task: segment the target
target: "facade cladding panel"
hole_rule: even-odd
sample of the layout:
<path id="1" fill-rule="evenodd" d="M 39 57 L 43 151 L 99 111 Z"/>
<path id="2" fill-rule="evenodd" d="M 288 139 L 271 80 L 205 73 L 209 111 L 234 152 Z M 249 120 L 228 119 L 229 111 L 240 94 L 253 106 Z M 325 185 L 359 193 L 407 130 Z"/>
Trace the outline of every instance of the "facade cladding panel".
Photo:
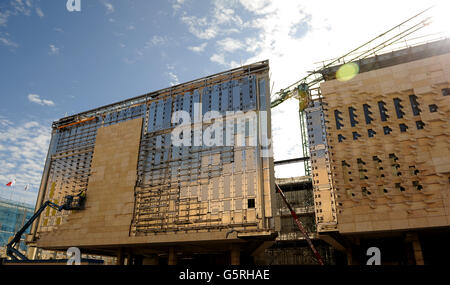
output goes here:
<path id="1" fill-rule="evenodd" d="M 256 236 L 263 232 L 274 232 L 274 225 L 272 217 L 273 205 L 273 158 L 266 154 L 271 154 L 270 115 L 268 61 L 263 61 L 137 97 L 59 120 L 53 124 L 53 132 L 38 200 L 37 208 L 47 199 L 61 205 L 65 195 L 86 191 L 87 208 L 98 206 L 92 199 L 98 195 L 89 192 L 91 187 L 112 173 L 99 176 L 105 168 L 101 167 L 103 158 L 96 157 L 96 153 L 104 153 L 95 146 L 98 130 L 138 119 L 142 123 L 128 126 L 142 125 L 135 173 L 129 173 L 127 178 L 134 188 L 134 199 L 127 234 L 130 239 L 122 243 L 133 243 L 132 238 L 180 232 L 219 231 L 230 229 Z M 34 237 L 57 230 L 61 227 L 69 228 L 74 216 L 82 218 L 84 210 L 77 213 L 47 209 L 31 231 Z M 122 157 L 117 168 L 131 163 L 127 157 Z M 179 120 L 176 111 L 185 111 L 188 116 Z M 117 135 L 122 135 L 122 127 L 109 129 Z M 118 148 L 105 143 L 105 150 Z M 46 246 L 53 246 L 47 234 Z M 94 159 L 97 167 L 94 171 L 91 167 Z M 173 140 L 185 139 L 182 145 Z M 174 130 L 182 131 L 181 135 L 174 135 Z M 108 170 L 114 172 L 113 164 Z M 119 205 L 109 205 L 113 208 Z"/>
<path id="2" fill-rule="evenodd" d="M 323 106 L 321 100 L 315 100 L 309 108 L 305 109 L 308 132 L 308 142 L 310 150 L 311 160 L 315 212 L 317 228 L 318 232 L 336 231 L 337 227 L 337 217 L 334 191 L 329 163 L 329 149 L 326 137 L 325 119 Z"/>

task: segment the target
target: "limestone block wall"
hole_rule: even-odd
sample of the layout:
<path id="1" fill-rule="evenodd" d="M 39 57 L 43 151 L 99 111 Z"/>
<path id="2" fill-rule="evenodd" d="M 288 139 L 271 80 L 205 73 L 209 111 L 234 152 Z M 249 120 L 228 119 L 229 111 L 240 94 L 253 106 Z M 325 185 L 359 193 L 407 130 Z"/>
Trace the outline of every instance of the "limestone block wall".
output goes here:
<path id="1" fill-rule="evenodd" d="M 446 226 L 450 225 L 450 79 L 450 54 L 444 54 L 359 74 L 348 82 L 342 82 L 335 80 L 327 81 L 321 84 L 325 112 L 331 168 L 336 198 L 338 229 L 340 233 L 348 233 L 413 229 Z"/>
<path id="2" fill-rule="evenodd" d="M 136 119 L 109 126 L 98 128 L 96 143 L 91 168 L 91 176 L 89 180 L 85 209 L 81 211 L 74 211 L 68 215 L 66 222 L 56 227 L 51 231 L 41 233 L 38 242 L 38 247 L 57 246 L 110 245 L 128 243 L 130 224 L 133 217 L 134 201 L 134 188 L 136 181 L 136 173 L 142 126 L 142 119 Z"/>

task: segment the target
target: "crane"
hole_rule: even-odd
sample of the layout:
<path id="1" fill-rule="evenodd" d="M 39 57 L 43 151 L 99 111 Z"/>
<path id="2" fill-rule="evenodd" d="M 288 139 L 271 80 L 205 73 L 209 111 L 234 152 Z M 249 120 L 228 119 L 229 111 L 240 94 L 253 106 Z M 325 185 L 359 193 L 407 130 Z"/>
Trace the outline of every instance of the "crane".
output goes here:
<path id="1" fill-rule="evenodd" d="M 275 99 L 271 101 L 271 108 L 274 108 L 290 98 L 295 98 L 299 100 L 299 109 L 301 113 L 307 106 L 311 99 L 309 89 L 324 80 L 327 75 L 326 70 L 330 67 L 340 63 L 350 63 L 358 61 L 373 55 L 391 45 L 398 43 L 406 37 L 430 24 L 431 17 L 424 18 L 415 23 L 413 21 L 417 19 L 433 7 L 429 7 L 399 24 L 393 27 L 374 38 L 341 56 L 329 62 L 319 69 L 309 72 L 306 76 L 285 88 L 282 89 L 274 94 L 276 95 Z M 397 28 L 401 28 L 404 27 L 402 31 L 393 35 L 392 34 Z M 376 45 L 366 50 L 362 51 L 360 50 L 367 48 L 372 44 Z M 412 26 L 403 27 L 408 23 L 413 22 Z M 380 43 L 376 42 L 379 40 L 383 41 Z"/>
<path id="2" fill-rule="evenodd" d="M 48 206 L 58 211 L 67 210 L 79 210 L 83 209 L 85 198 L 85 189 L 76 195 L 68 195 L 64 197 L 64 202 L 62 205 L 58 205 L 49 200 L 43 203 L 41 206 L 33 215 L 12 238 L 6 246 L 6 253 L 12 260 L 17 261 L 24 260 L 28 260 L 28 258 L 20 252 L 17 248 L 20 242 L 22 236 L 25 232 L 32 224 L 42 213 Z"/>
<path id="3" fill-rule="evenodd" d="M 293 98 L 298 100 L 299 105 L 298 109 L 299 113 L 303 158 L 309 157 L 309 152 L 306 127 L 306 121 L 304 111 L 311 103 L 315 99 L 320 98 L 320 92 L 319 83 L 333 76 L 330 72 L 335 72 L 329 68 L 339 64 L 343 64 L 336 73 L 343 71 L 345 78 L 345 72 L 349 67 L 356 66 L 357 70 L 353 70 L 352 76 L 343 79 L 347 80 L 352 78 L 359 70 L 357 62 L 368 57 L 373 55 L 389 46 L 400 43 L 405 40 L 405 38 L 430 24 L 431 18 L 426 16 L 426 12 L 434 7 L 432 6 L 413 16 L 354 49 L 322 66 L 322 67 L 313 71 L 309 71 L 307 75 L 299 80 L 275 93 L 271 102 L 271 108 L 275 108 L 287 100 Z M 311 176 L 310 164 L 310 160 L 304 160 L 305 175 Z M 313 96 L 312 91 L 318 92 Z M 399 32 L 396 32 L 398 29 L 403 29 Z"/>

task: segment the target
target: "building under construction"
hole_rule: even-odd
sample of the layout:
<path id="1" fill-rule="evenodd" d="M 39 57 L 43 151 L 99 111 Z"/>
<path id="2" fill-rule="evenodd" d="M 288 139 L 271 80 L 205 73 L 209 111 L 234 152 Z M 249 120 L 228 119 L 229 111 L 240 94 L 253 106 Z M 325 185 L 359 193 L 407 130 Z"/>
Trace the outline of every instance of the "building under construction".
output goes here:
<path id="1" fill-rule="evenodd" d="M 358 65 L 359 73 L 350 80 L 339 80 L 336 75 L 342 64 L 321 70 L 325 82 L 320 84 L 321 96 L 306 109 L 306 114 L 311 160 L 317 230 L 323 237 L 345 251 L 349 264 L 366 264 L 368 247 L 376 247 L 380 250 L 383 264 L 429 264 L 445 262 L 446 253 L 450 252 L 448 243 L 450 220 L 450 74 L 450 41 L 445 39 L 363 59 L 352 63 Z"/>
<path id="2" fill-rule="evenodd" d="M 274 217 L 274 176 L 270 139 L 270 123 L 269 68 L 267 60 L 175 86 L 62 119 L 54 123 L 51 141 L 37 203 L 36 210 L 47 200 L 61 206 L 65 196 L 82 194 L 86 197 L 84 208 L 76 211 L 58 211 L 49 207 L 34 224 L 28 240 L 31 245 L 48 250 L 64 250 L 73 246 L 78 247 L 82 252 L 117 256 L 119 262 L 154 264 L 210 259 L 214 262 L 239 264 L 239 260 L 251 256 L 276 236 Z M 176 144 L 180 138 L 184 144 Z"/>
<path id="3" fill-rule="evenodd" d="M 51 141 L 36 208 L 48 200 L 61 204 L 65 195 L 83 193 L 86 197 L 84 209 L 75 211 L 59 211 L 48 208 L 33 226 L 27 242 L 35 248 L 64 251 L 75 245 L 83 252 L 117 257 L 117 263 L 169 264 L 182 263 L 236 264 L 245 263 L 270 264 L 316 264 L 314 257 L 275 190 L 274 165 L 271 153 L 270 93 L 268 61 L 263 61 L 161 90 L 65 118 L 54 123 Z M 381 251 L 381 264 L 431 264 L 445 261 L 450 227 L 450 144 L 449 139 L 450 99 L 450 40 L 440 40 L 358 60 L 352 63 L 358 70 L 351 79 L 342 80 L 335 75 L 345 65 L 339 64 L 320 69 L 321 83 L 316 95 L 304 107 L 305 141 L 303 145 L 307 169 L 306 176 L 277 180 L 326 264 L 366 264 L 368 248 L 376 247 Z M 195 140 L 214 128 L 222 130 L 210 137 L 229 144 L 197 145 Z M 174 130 L 183 131 L 182 139 L 194 141 L 192 146 L 174 144 Z M 188 124 L 180 124 L 174 113 L 181 110 L 187 113 Z"/>

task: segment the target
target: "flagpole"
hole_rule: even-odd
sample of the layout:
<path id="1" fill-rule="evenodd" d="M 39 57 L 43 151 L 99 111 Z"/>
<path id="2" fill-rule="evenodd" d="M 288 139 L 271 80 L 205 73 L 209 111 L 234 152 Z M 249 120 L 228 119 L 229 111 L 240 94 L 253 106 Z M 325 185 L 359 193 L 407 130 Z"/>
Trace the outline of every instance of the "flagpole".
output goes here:
<path id="1" fill-rule="evenodd" d="M 12 188 L 10 197 L 10 201 L 12 201 L 12 199 L 14 192 L 15 188 L 14 187 L 16 183 L 16 179 L 14 177 L 11 182 L 6 185 Z"/>
<path id="2" fill-rule="evenodd" d="M 12 199 L 15 187 L 13 186 L 15 185 L 12 185 L 12 189 L 10 197 L 10 201 L 12 202 Z"/>

